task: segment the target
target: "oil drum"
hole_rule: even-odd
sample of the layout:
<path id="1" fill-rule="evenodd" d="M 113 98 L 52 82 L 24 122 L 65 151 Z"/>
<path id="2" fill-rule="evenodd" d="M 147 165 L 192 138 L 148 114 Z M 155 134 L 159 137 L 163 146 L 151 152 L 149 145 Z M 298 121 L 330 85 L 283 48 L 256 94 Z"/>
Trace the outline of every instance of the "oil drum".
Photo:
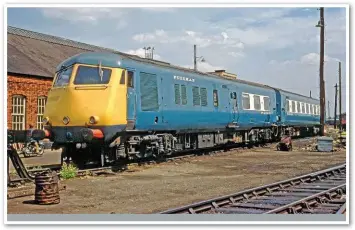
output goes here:
<path id="1" fill-rule="evenodd" d="M 35 176 L 35 186 L 36 184 L 35 193 L 35 202 L 38 204 L 59 204 L 60 202 L 59 189 L 59 185 L 58 187 L 59 180 L 58 176 L 56 172 L 45 171 L 45 172 L 40 173 Z"/>

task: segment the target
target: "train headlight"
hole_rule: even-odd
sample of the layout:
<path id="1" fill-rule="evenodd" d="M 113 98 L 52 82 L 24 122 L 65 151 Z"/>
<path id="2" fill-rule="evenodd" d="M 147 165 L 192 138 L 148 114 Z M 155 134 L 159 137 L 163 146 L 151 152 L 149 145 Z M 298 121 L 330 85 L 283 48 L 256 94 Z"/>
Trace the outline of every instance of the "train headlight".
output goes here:
<path id="1" fill-rule="evenodd" d="M 92 124 L 97 124 L 99 120 L 99 117 L 97 116 L 91 116 L 89 119 L 89 123 Z"/>
<path id="2" fill-rule="evenodd" d="M 63 122 L 66 126 L 70 121 L 69 117 L 65 116 L 63 119 Z"/>
<path id="3" fill-rule="evenodd" d="M 43 117 L 42 123 L 45 125 L 47 125 L 49 121 L 49 117 L 45 117 L 44 119 Z"/>

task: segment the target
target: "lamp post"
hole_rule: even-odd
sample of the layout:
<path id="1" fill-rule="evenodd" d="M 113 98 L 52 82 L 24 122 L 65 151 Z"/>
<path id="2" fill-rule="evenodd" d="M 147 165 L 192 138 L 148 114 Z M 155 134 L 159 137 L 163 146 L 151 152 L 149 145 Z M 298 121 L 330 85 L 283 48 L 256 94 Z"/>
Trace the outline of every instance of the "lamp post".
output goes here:
<path id="1" fill-rule="evenodd" d="M 320 28 L 320 65 L 319 69 L 320 79 L 320 119 L 321 131 L 320 135 L 324 137 L 324 119 L 325 111 L 324 113 L 325 105 L 325 98 L 324 79 L 324 26 L 324 8 L 322 7 L 318 10 L 320 10 L 320 19 L 317 24 L 316 27 Z"/>
<path id="2" fill-rule="evenodd" d="M 196 45 L 194 45 L 194 70 L 197 71 L 197 61 L 205 62 L 205 60 L 203 56 L 197 57 Z"/>

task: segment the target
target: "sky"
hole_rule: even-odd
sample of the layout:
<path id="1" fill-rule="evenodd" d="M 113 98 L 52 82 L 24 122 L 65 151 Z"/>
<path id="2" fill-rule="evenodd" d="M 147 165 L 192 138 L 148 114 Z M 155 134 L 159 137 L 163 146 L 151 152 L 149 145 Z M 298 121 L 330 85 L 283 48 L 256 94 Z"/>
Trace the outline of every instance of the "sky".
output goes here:
<path id="1" fill-rule="evenodd" d="M 123 52 L 134 54 L 144 57 L 143 47 L 151 46 L 155 47 L 154 58 L 184 67 L 193 68 L 193 45 L 197 44 L 197 56 L 205 58 L 205 62 L 197 62 L 199 71 L 213 71 L 217 69 L 223 69 L 228 72 L 237 74 L 238 78 L 259 83 L 265 84 L 308 96 L 312 90 L 312 97 L 319 98 L 319 71 L 320 29 L 315 27 L 319 19 L 319 10 L 315 8 L 235 8 L 113 8 L 82 8 L 8 8 L 8 25 L 113 49 Z M 325 61 L 324 74 L 326 90 L 326 110 L 330 102 L 331 117 L 334 115 L 335 85 L 338 81 L 338 61 L 342 66 L 342 108 L 346 110 L 346 8 L 325 8 Z"/>

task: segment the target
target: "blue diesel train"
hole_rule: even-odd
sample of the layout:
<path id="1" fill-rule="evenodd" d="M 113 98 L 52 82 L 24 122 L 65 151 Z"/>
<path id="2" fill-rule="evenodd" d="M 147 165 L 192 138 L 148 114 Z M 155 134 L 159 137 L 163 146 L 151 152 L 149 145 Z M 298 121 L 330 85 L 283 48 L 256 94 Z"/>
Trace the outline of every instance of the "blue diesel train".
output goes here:
<path id="1" fill-rule="evenodd" d="M 293 136 L 316 134 L 319 130 L 319 100 L 269 86 L 237 79 L 228 79 L 217 75 L 174 66 L 168 63 L 123 54 L 90 52 L 77 55 L 66 60 L 58 66 L 45 110 L 44 117 L 45 130 L 36 132 L 52 140 L 55 147 L 63 149 L 62 159 L 71 159 L 77 164 L 81 165 L 89 161 L 98 161 L 102 165 L 123 158 L 127 159 L 142 158 L 151 156 L 168 155 L 180 150 L 208 148 L 229 143 L 251 143 L 277 140 L 286 132 Z"/>

